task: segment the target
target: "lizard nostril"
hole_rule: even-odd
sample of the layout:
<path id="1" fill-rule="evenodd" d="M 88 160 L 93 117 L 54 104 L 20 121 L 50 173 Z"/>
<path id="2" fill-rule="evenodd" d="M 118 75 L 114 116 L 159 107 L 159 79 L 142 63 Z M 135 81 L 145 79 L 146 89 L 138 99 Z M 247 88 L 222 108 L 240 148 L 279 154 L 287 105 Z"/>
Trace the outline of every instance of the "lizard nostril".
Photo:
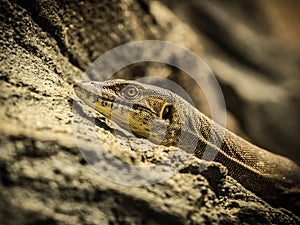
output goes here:
<path id="1" fill-rule="evenodd" d="M 76 84 L 73 84 L 73 88 L 76 89 L 78 88 L 78 83 L 74 83 Z"/>

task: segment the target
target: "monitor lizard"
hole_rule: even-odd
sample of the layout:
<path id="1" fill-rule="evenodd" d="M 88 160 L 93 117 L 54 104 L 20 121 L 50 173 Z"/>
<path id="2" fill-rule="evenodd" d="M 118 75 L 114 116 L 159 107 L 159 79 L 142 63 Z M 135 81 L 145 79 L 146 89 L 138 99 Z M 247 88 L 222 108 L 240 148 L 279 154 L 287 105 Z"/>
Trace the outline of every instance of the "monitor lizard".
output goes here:
<path id="1" fill-rule="evenodd" d="M 125 129 L 130 129 L 137 137 L 146 138 L 155 143 L 167 146 L 177 146 L 188 152 L 192 152 L 201 159 L 204 155 L 205 149 L 209 148 L 215 161 L 219 162 L 228 168 L 228 173 L 245 187 L 253 192 L 274 206 L 281 206 L 296 212 L 300 212 L 300 169 L 298 165 L 292 161 L 282 156 L 270 152 L 252 144 L 214 122 L 185 100 L 176 94 L 166 89 L 156 86 L 129 80 L 116 79 L 103 82 L 92 81 L 74 84 L 73 87 L 76 95 L 88 105 L 93 108 Z"/>

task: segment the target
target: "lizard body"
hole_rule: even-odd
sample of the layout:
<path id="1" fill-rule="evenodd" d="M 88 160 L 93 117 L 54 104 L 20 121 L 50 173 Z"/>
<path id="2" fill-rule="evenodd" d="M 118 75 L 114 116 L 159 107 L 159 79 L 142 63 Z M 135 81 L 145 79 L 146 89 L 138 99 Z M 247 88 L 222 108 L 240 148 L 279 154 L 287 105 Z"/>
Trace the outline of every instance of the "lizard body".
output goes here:
<path id="1" fill-rule="evenodd" d="M 272 204 L 276 206 L 282 206 L 294 211 L 300 211 L 300 169 L 298 165 L 292 161 L 284 157 L 272 153 L 254 145 L 243 139 L 219 125 L 207 117 L 182 98 L 171 91 L 155 86 L 127 80 L 122 80 L 118 79 L 104 82 L 94 82 L 94 81 L 75 84 L 74 88 L 76 95 L 80 98 L 87 104 L 118 124 L 125 129 L 129 129 L 138 137 L 146 138 L 155 143 L 167 146 L 177 146 L 188 152 L 194 153 L 197 157 L 202 158 L 204 155 L 205 149 L 209 148 L 215 158 L 214 160 L 220 162 L 228 168 L 228 173 L 247 188 Z"/>

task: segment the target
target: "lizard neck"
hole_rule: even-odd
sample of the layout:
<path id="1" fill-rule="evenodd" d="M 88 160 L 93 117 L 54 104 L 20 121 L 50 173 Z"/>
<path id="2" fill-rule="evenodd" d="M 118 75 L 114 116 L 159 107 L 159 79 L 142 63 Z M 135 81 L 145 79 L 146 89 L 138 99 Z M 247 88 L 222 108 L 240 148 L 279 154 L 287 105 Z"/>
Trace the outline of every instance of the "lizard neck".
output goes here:
<path id="1" fill-rule="evenodd" d="M 286 158 L 268 151 L 252 144 L 236 135 L 223 127 L 214 122 L 204 115 L 199 112 L 197 117 L 199 121 L 198 126 L 194 128 L 199 137 L 199 141 L 195 153 L 196 156 L 200 158 L 217 161 L 221 163 L 227 167 L 229 175 L 233 177 L 241 183 L 247 188 L 266 200 L 277 205 L 285 205 L 287 196 L 295 196 L 295 199 L 299 198 L 300 194 L 300 169 L 298 165 L 292 161 Z"/>

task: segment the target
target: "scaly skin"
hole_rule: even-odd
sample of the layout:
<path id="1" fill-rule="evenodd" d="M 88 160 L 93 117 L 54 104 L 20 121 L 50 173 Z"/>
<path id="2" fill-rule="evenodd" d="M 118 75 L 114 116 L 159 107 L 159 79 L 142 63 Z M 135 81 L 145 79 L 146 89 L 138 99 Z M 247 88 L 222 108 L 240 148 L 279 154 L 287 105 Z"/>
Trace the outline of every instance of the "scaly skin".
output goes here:
<path id="1" fill-rule="evenodd" d="M 197 157 L 220 162 L 228 168 L 228 173 L 247 188 L 275 206 L 282 206 L 295 212 L 300 212 L 300 167 L 292 161 L 284 157 L 271 153 L 248 142 L 231 132 L 217 124 L 200 112 L 186 101 L 171 91 L 155 86 L 127 80 L 122 80 L 118 79 L 104 82 L 85 82 L 74 85 L 75 94 L 87 104 L 124 128 L 132 131 L 137 137 L 146 138 L 155 143 L 167 146 L 176 146 L 190 153 L 194 153 Z"/>

